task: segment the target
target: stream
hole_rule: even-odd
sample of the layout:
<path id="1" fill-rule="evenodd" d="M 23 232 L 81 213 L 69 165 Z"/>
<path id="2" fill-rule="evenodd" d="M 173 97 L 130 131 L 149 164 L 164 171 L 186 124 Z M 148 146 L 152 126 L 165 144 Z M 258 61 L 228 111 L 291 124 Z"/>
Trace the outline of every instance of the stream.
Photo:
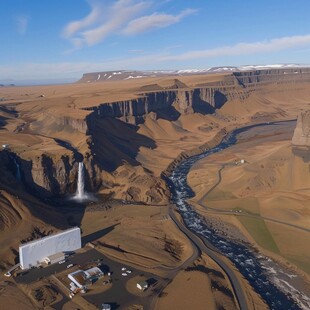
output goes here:
<path id="1" fill-rule="evenodd" d="M 171 202 L 176 205 L 187 227 L 196 234 L 204 236 L 218 251 L 230 259 L 240 272 L 248 281 L 253 288 L 262 298 L 271 309 L 279 310 L 300 309 L 310 309 L 310 299 L 304 291 L 296 284 L 299 276 L 288 271 L 274 261 L 247 245 L 234 240 L 226 238 L 219 234 L 205 223 L 201 215 L 198 214 L 187 201 L 194 196 L 194 193 L 187 183 L 187 175 L 194 164 L 201 159 L 223 150 L 237 143 L 238 135 L 247 131 L 247 130 L 261 126 L 276 126 L 282 122 L 276 122 L 274 123 L 252 125 L 238 129 L 228 134 L 219 145 L 201 154 L 190 157 L 181 162 L 173 171 L 167 179 L 167 182 L 171 192 Z"/>

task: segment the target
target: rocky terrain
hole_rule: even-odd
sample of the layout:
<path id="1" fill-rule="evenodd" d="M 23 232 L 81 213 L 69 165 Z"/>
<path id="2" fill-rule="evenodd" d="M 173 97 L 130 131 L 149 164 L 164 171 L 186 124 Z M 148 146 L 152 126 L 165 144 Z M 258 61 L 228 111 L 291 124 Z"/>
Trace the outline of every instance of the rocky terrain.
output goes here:
<path id="1" fill-rule="evenodd" d="M 154 269 L 160 263 L 175 269 L 193 254 L 193 246 L 169 217 L 169 190 L 164 179 L 180 161 L 187 157 L 216 146 L 231 129 L 253 124 L 295 119 L 301 113 L 293 140 L 294 145 L 307 145 L 307 123 L 310 93 L 310 68 L 289 67 L 252 69 L 216 68 L 209 70 L 175 72 L 147 75 L 142 78 L 126 78 L 126 74 L 115 74 L 109 79 L 101 73 L 86 74 L 78 83 L 56 86 L 0 87 L 0 169 L 0 199 L 1 263 L 0 268 L 3 272 L 18 261 L 18 247 L 21 242 L 29 241 L 72 226 L 80 226 L 85 237 L 99 234 L 96 243 L 100 251 L 121 259 L 125 258 Z M 203 204 L 208 198 L 208 205 L 216 209 L 219 205 L 226 211 L 233 213 L 229 222 L 234 229 L 229 230 L 236 239 L 242 234 L 247 239 L 280 255 L 302 270 L 308 270 L 305 262 L 306 252 L 300 251 L 306 233 L 295 229 L 294 225 L 307 225 L 308 220 L 306 191 L 309 177 L 306 154 L 292 149 L 299 156 L 291 155 L 291 133 L 280 130 L 271 135 L 267 129 L 260 134 L 268 143 L 250 135 L 248 145 L 241 140 L 239 153 L 224 155 L 223 161 L 213 166 L 217 159 L 198 168 L 190 174 L 194 190 Z M 47 286 L 42 290 L 26 291 L 30 303 L 39 304 L 41 308 L 58 298 Z M 217 182 L 218 172 L 224 162 L 239 160 L 248 154 L 255 162 L 242 166 L 225 166 L 222 183 L 209 195 L 205 191 Z M 77 189 L 80 162 L 84 163 L 84 188 L 92 201 L 72 201 Z M 219 305 L 232 303 L 232 298 L 211 283 L 209 294 L 217 297 Z M 199 210 L 218 231 L 217 222 L 226 227 L 227 215 L 210 216 L 196 203 Z M 284 235 L 278 222 L 263 224 L 264 219 L 251 218 L 253 212 L 291 225 Z M 183 252 L 172 250 L 166 240 L 178 240 L 178 248 Z M 200 281 L 202 274 L 193 269 L 192 281 Z M 18 295 L 19 288 L 7 286 L 4 291 Z M 187 281 L 187 272 L 183 273 L 176 283 Z M 244 210 L 240 222 L 235 216 L 238 209 Z M 248 286 L 249 293 L 260 304 L 260 300 Z M 276 240 L 271 242 L 267 229 Z M 226 280 L 218 286 L 225 289 Z M 248 220 L 245 212 L 252 212 Z M 225 179 L 227 170 L 231 175 Z M 124 252 L 117 251 L 120 247 Z"/>
<path id="2" fill-rule="evenodd" d="M 292 139 L 292 144 L 295 146 L 309 148 L 310 146 L 310 112 L 308 109 L 307 111 L 301 112 L 299 116 L 298 117 L 297 125 L 295 129 L 293 138 Z"/>
<path id="3" fill-rule="evenodd" d="M 220 128 L 255 121 L 269 121 L 273 119 L 294 118 L 297 110 L 292 113 L 293 107 L 286 108 L 287 103 L 279 103 L 283 94 L 289 90 L 291 95 L 299 93 L 297 100 L 301 103 L 307 93 L 310 80 L 310 68 L 283 68 L 203 75 L 200 71 L 198 75 L 148 78 L 137 81 L 124 81 L 118 86 L 107 83 L 96 83 L 94 88 L 88 89 L 80 84 L 65 86 L 48 86 L 43 89 L 38 87 L 13 89 L 3 88 L 1 94 L 4 99 L 1 105 L 2 141 L 5 146 L 0 154 L 2 168 L 8 176 L 3 182 L 15 178 L 36 195 L 42 197 L 53 197 L 75 192 L 76 186 L 78 162 L 84 160 L 87 190 L 93 192 L 107 191 L 119 198 L 134 201 L 163 203 L 167 202 L 168 192 L 159 175 L 166 170 L 173 160 L 181 154 L 204 144 L 206 140 L 218 132 Z M 167 160 L 156 169 L 148 163 L 148 149 L 160 152 L 165 149 L 160 140 L 169 134 L 172 140 L 186 141 L 179 150 L 175 149 Z M 188 121 L 199 116 L 206 117 L 201 119 L 199 128 L 193 128 Z M 151 124 L 158 127 L 156 133 L 150 128 Z M 132 167 L 128 173 L 125 163 Z M 127 98 L 121 100 L 114 98 Z M 126 84 L 126 89 L 121 88 Z M 120 183 L 131 185 L 125 186 Z"/>

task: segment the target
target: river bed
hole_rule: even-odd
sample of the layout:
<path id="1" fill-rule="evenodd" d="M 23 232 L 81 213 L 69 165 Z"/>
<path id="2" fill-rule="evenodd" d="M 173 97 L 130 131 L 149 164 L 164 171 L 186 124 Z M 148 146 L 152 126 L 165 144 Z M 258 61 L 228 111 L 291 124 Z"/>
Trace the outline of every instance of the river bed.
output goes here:
<path id="1" fill-rule="evenodd" d="M 188 228 L 197 234 L 205 237 L 217 250 L 230 259 L 254 289 L 258 293 L 271 309 L 279 310 L 290 309 L 310 309 L 310 298 L 297 284 L 299 275 L 290 273 L 285 269 L 274 261 L 260 253 L 246 244 L 225 237 L 219 234 L 211 227 L 206 224 L 203 219 L 192 207 L 186 200 L 193 197 L 194 193 L 187 183 L 187 175 L 194 164 L 201 159 L 223 150 L 237 143 L 237 136 L 251 129 L 261 126 L 277 126 L 278 123 L 262 124 L 254 125 L 238 129 L 227 135 L 219 145 L 198 155 L 193 156 L 184 160 L 178 165 L 167 179 L 171 192 L 171 201 L 176 205 Z"/>

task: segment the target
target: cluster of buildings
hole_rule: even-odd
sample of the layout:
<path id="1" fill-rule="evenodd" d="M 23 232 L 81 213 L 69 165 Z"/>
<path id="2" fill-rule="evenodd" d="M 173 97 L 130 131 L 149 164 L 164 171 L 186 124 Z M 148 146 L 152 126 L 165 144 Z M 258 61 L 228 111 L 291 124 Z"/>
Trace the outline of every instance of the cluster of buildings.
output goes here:
<path id="1" fill-rule="evenodd" d="M 95 282 L 100 278 L 104 276 L 104 274 L 101 270 L 101 269 L 97 267 L 94 267 L 87 270 L 78 270 L 69 274 L 68 273 L 68 277 L 71 281 L 70 285 L 70 289 L 73 294 L 75 294 L 80 291 L 85 293 L 88 287 L 88 286 Z"/>
<path id="2" fill-rule="evenodd" d="M 81 232 L 79 227 L 75 227 L 70 229 L 29 242 L 20 245 L 19 249 L 20 269 L 25 270 L 42 266 L 42 264 L 47 265 L 58 263 L 60 264 L 66 262 L 66 256 L 75 251 L 81 248 Z M 84 270 L 77 270 L 68 274 L 67 276 L 70 281 L 70 292 L 69 296 L 72 298 L 77 292 L 85 293 L 91 285 L 101 278 L 105 276 L 105 270 L 97 266 Z M 149 286 L 147 281 L 138 281 L 135 286 L 140 290 L 143 291 L 147 290 Z M 127 270 L 124 266 L 121 271 L 124 271 L 123 276 L 131 274 L 132 270 Z M 102 309 L 108 310 L 112 309 L 110 304 L 102 304 Z M 111 279 L 103 282 L 103 284 L 111 283 Z M 11 276 L 10 270 L 6 274 L 6 276 Z M 74 264 L 70 264 L 66 267 L 69 268 Z M 109 277 L 111 272 L 106 272 Z M 12 268 L 13 270 L 17 265 Z"/>

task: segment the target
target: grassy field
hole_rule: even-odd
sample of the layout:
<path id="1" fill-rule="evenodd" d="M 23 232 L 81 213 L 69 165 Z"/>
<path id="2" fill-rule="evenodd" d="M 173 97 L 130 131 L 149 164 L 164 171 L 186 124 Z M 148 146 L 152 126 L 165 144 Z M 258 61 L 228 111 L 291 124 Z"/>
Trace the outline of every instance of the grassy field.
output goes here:
<path id="1" fill-rule="evenodd" d="M 273 252 L 277 254 L 281 254 L 271 234 L 266 225 L 264 220 L 255 218 L 250 218 L 242 216 L 238 217 L 238 219 L 245 228 L 258 244 L 265 249 Z"/>

